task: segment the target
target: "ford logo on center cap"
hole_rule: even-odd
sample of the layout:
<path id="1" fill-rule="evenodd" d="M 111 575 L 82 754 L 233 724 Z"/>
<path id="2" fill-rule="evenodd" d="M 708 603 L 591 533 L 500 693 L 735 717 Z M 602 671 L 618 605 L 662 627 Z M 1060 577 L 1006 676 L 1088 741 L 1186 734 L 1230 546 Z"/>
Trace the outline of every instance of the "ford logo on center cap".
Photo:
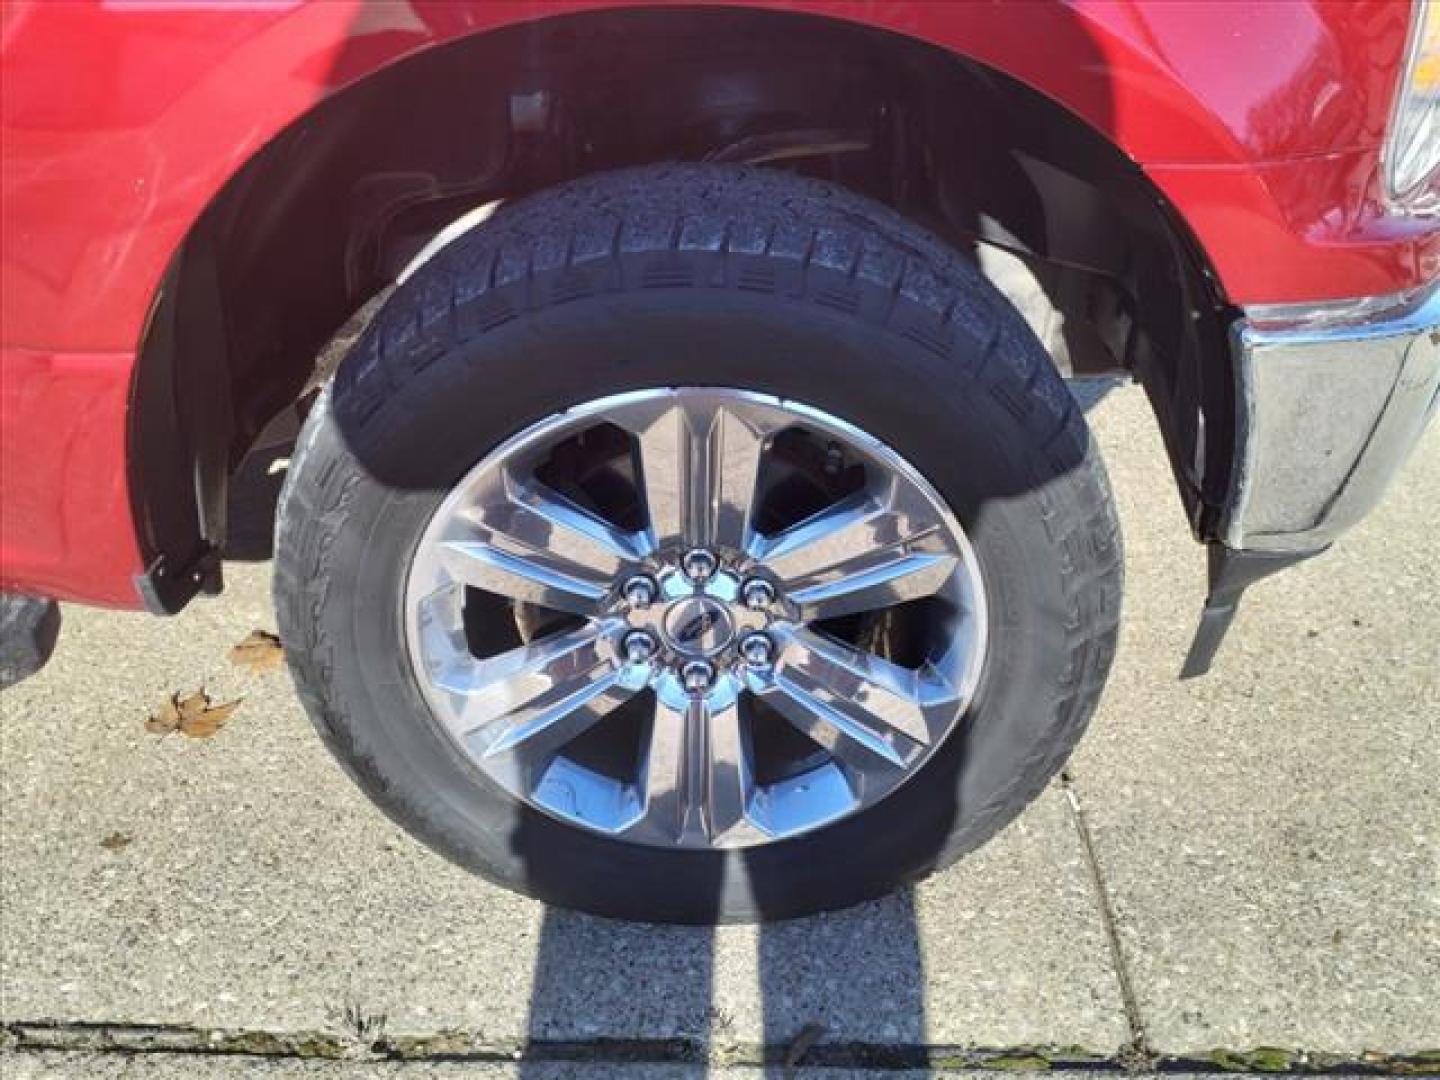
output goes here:
<path id="1" fill-rule="evenodd" d="M 734 628 L 728 611 L 722 603 L 704 596 L 696 596 L 681 600 L 672 605 L 665 614 L 662 625 L 666 639 L 676 652 L 689 657 L 708 657 L 724 649 L 734 637 Z"/>

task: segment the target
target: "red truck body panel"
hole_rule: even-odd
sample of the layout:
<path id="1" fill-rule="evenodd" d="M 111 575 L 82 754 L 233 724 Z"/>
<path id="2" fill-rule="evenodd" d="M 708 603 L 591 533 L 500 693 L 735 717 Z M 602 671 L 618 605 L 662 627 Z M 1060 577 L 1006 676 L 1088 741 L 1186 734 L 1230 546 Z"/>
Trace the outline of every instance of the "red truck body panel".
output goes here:
<path id="1" fill-rule="evenodd" d="M 116 606 L 139 606 L 133 579 L 142 569 L 126 484 L 126 412 L 136 352 L 162 275 L 187 231 L 230 177 L 278 132 L 324 98 L 385 65 L 448 40 L 546 16 L 621 5 L 573 0 L 329 0 L 325 2 L 125 0 L 6 3 L 0 37 L 4 92 L 0 100 L 0 497 L 0 580 L 5 588 Z M 1378 161 L 1409 23 L 1410 0 L 1274 0 L 1216 3 L 1128 0 L 1015 3 L 826 1 L 737 5 L 797 10 L 878 27 L 937 45 L 1006 72 L 1069 108 L 1140 163 L 1197 237 L 1229 298 L 1236 303 L 1304 301 L 1391 293 L 1440 273 L 1440 241 L 1433 223 L 1387 215 L 1378 197 Z"/>

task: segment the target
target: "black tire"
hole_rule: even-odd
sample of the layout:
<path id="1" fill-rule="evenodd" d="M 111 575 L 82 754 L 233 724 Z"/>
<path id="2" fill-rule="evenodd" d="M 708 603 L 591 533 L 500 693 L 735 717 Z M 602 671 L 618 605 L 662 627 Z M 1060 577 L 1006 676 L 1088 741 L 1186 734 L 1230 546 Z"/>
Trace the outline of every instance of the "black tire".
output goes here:
<path id="1" fill-rule="evenodd" d="M 281 500 L 274 590 L 294 680 L 322 738 L 383 811 L 443 855 L 499 884 L 557 904 L 615 917 L 687 923 L 786 917 L 854 904 L 916 879 L 986 842 L 1036 796 L 1065 760 L 1092 714 L 1113 657 L 1122 585 L 1120 535 L 1101 461 L 1072 397 L 1020 316 L 964 258 L 921 229 L 876 204 L 829 185 L 761 169 L 664 165 L 583 179 L 513 205 L 445 249 L 396 290 L 343 363 L 307 420 Z M 925 474 L 950 505 L 975 546 L 989 597 L 991 650 L 969 716 L 916 777 L 867 810 L 808 835 L 739 852 L 644 848 L 571 827 L 518 802 L 470 766 L 434 726 L 406 659 L 400 604 L 410 555 L 429 517 L 452 484 L 492 448 L 521 428 L 576 403 L 627 390 L 681 384 L 731 386 L 808 402 L 880 438 Z"/>
<path id="2" fill-rule="evenodd" d="M 8 688 L 39 672 L 49 660 L 57 642 L 61 619 L 59 605 L 53 600 L 0 592 L 0 689 Z"/>

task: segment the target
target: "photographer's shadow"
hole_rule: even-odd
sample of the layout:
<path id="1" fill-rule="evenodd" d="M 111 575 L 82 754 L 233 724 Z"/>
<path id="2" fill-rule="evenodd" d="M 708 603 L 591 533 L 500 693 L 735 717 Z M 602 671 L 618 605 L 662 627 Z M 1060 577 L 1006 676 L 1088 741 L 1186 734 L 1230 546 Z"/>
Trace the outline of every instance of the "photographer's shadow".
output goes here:
<path id="1" fill-rule="evenodd" d="M 924 1065 L 925 981 L 913 895 L 907 890 L 845 911 L 789 921 L 714 929 L 617 922 L 554 908 L 545 910 L 537 947 L 522 1076 L 547 1078 L 556 1059 L 593 1060 L 604 1058 L 702 1064 L 717 1057 L 751 1063 L 763 1058 L 766 1077 L 789 1077 L 799 1067 L 851 1056 L 848 1047 L 884 1045 L 897 1060 L 886 1064 Z"/>

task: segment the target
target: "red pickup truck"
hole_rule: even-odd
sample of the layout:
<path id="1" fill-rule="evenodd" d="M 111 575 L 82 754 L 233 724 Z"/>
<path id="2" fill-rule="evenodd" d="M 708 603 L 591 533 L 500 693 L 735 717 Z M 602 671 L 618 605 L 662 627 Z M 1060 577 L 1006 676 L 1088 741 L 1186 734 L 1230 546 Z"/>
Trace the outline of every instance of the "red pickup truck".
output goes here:
<path id="1" fill-rule="evenodd" d="M 276 615 L 298 690 L 325 741 L 380 807 L 446 856 L 510 888 L 609 915 L 683 921 L 779 917 L 855 903 L 945 864 L 994 835 L 1058 770 L 1092 713 L 1112 660 L 1122 589 L 1120 533 L 1102 464 L 1066 378 L 1121 374 L 1146 389 L 1195 535 L 1210 551 L 1210 592 L 1184 672 L 1204 672 L 1247 584 L 1323 550 L 1371 507 L 1435 409 L 1440 362 L 1440 6 L 1425 0 L 647 3 L 516 0 L 76 0 L 3 6 L 3 396 L 0 401 L 7 678 L 39 667 L 65 601 L 172 612 L 223 585 L 229 482 L 249 451 L 294 439 L 274 527 Z"/>

